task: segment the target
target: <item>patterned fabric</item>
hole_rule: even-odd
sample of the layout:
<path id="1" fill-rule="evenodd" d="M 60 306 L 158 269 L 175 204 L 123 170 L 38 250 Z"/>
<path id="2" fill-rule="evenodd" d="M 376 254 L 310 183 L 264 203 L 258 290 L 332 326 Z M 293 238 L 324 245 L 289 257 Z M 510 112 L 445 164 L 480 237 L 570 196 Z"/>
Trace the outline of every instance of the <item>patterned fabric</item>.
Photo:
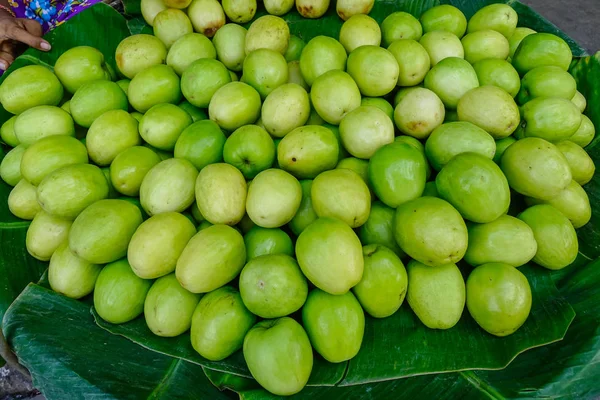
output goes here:
<path id="1" fill-rule="evenodd" d="M 9 0 L 9 3 L 15 13 L 17 18 L 22 18 L 33 19 L 37 21 L 42 25 L 44 34 L 49 31 L 65 22 L 66 20 L 85 9 L 103 0 Z"/>

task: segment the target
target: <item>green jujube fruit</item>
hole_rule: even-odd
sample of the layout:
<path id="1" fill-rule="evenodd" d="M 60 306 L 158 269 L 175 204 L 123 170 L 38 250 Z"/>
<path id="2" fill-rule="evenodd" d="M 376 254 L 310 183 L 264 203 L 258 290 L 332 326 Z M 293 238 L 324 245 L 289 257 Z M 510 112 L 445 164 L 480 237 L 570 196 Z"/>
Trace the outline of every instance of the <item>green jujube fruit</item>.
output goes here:
<path id="1" fill-rule="evenodd" d="M 577 108 L 570 100 L 556 97 L 538 97 L 526 103 L 521 109 L 523 121 L 521 125 L 523 137 L 538 137 L 550 141 L 558 141 L 567 139 L 575 133 L 581 124 L 581 114 Z"/>
<path id="2" fill-rule="evenodd" d="M 464 259 L 468 263 L 473 266 L 489 263 L 503 263 L 518 267 L 527 263 L 535 256 L 537 249 L 537 243 L 530 227 L 522 221 L 514 217 L 507 215 L 503 215 L 494 221 L 482 224 L 473 224 L 468 227 L 468 235 L 469 243 Z"/>
<path id="3" fill-rule="evenodd" d="M 193 348 L 203 357 L 213 361 L 218 361 L 224 359 L 242 347 L 245 335 L 256 321 L 256 317 L 245 307 L 238 291 L 230 286 L 224 286 L 205 295 L 199 302 L 192 315 L 190 337 Z"/>
<path id="4" fill-rule="evenodd" d="M 142 279 L 136 276 L 131 269 L 126 259 L 107 264 L 99 273 L 94 289 L 94 307 L 99 316 L 106 321 L 113 324 L 121 324 L 133 320 L 143 312 L 145 299 L 153 281 Z"/>
<path id="5" fill-rule="evenodd" d="M 269 15 L 264 15 L 253 21 L 248 30 L 245 40 L 245 51 L 248 56 L 253 50 L 265 48 L 284 54 L 287 49 L 290 37 L 290 31 L 287 22 L 280 17 Z"/>
<path id="6" fill-rule="evenodd" d="M 282 254 L 290 256 L 294 256 L 294 247 L 291 239 L 286 232 L 278 228 L 263 228 L 258 226 L 254 226 L 244 235 L 244 241 L 246 248 L 246 255 L 247 261 L 263 255 Z"/>
<path id="7" fill-rule="evenodd" d="M 583 113 L 587 106 L 587 101 L 585 97 L 582 93 L 577 90 L 571 100 L 578 108 L 582 113 Z"/>
<path id="8" fill-rule="evenodd" d="M 161 150 L 169 151 L 173 151 L 180 135 L 193 122 L 191 116 L 185 111 L 176 105 L 166 103 L 164 104 L 158 104 L 150 108 L 141 119 L 139 126 L 139 132 L 144 141 Z"/>
<path id="9" fill-rule="evenodd" d="M 364 313 L 356 297 L 350 292 L 340 295 L 333 295 L 315 288 L 309 295 L 302 310 L 302 320 L 314 349 L 329 362 L 338 363 L 349 360 L 355 356 L 360 349 L 364 335 L 365 321 Z"/>
<path id="10" fill-rule="evenodd" d="M 200 295 L 191 293 L 181 287 L 174 274 L 171 274 L 160 278 L 153 283 L 148 292 L 144 304 L 144 316 L 147 326 L 155 335 L 163 337 L 175 337 L 185 332 L 190 328 L 193 314 L 200 299 Z"/>
<path id="11" fill-rule="evenodd" d="M 52 106 L 36 106 L 25 111 L 17 117 L 14 123 L 14 133 L 20 144 L 27 146 L 31 145 L 41 138 L 57 135 L 71 136 L 75 136 L 75 130 L 73 120 L 67 112 L 58 107 Z"/>
<path id="12" fill-rule="evenodd" d="M 394 115 L 394 121 L 398 129 L 404 134 L 412 136 L 418 139 L 426 139 L 434 129 L 443 123 L 445 112 L 444 105 L 440 98 L 431 90 L 424 88 L 417 87 L 405 92 L 399 100 L 395 108 Z"/>
<path id="13" fill-rule="evenodd" d="M 370 184 L 374 192 L 383 203 L 390 207 L 395 208 L 406 202 L 420 197 L 424 189 L 427 170 L 427 162 L 423 153 L 419 150 L 407 143 L 395 142 L 384 146 L 377 151 L 369 161 L 368 174 Z"/>
<path id="14" fill-rule="evenodd" d="M 160 157 L 152 150 L 143 146 L 133 146 L 123 151 L 117 155 L 110 165 L 110 180 L 115 189 L 120 193 L 127 196 L 138 196 L 141 184 L 148 171 L 161 161 Z"/>
<path id="15" fill-rule="evenodd" d="M 215 122 L 224 130 L 233 131 L 245 125 L 254 123 L 260 117 L 261 103 L 261 99 L 259 93 L 251 86 L 242 82 L 230 82 L 216 91 L 212 98 L 208 109 L 210 119 Z"/>
<path id="16" fill-rule="evenodd" d="M 297 263 L 291 256 L 283 254 L 271 254 L 257 257 L 249 261 L 241 272 L 239 284 L 241 297 L 246 307 L 254 314 L 262 318 L 279 318 L 294 313 L 302 307 L 306 300 L 308 292 L 308 284 Z"/>
<path id="17" fill-rule="evenodd" d="M 407 291 L 408 279 L 406 270 L 400 258 L 390 249 L 382 245 L 376 244 L 363 246 L 364 266 L 364 270 L 362 280 L 352 289 L 364 310 L 375 318 L 384 318 L 393 314 L 399 309 L 403 302 Z"/>
<path id="18" fill-rule="evenodd" d="M 138 132 L 138 122 L 128 112 L 121 110 L 110 110 L 98 117 L 91 125 L 86 136 L 86 145 L 91 160 L 98 165 L 103 166 L 109 165 L 119 153 L 131 147 L 140 145 L 143 141 Z"/>
<path id="19" fill-rule="evenodd" d="M 361 280 L 364 266 L 364 261 L 362 255 L 362 247 L 360 241 L 352 229 L 344 223 L 336 219 L 330 218 L 319 218 L 303 230 L 296 242 L 296 257 L 303 273 L 315 286 L 328 293 L 338 295 L 346 293 Z M 325 264 L 328 268 L 322 268 Z"/>
<path id="20" fill-rule="evenodd" d="M 433 131 L 425 143 L 425 153 L 432 167 L 436 170 L 441 170 L 451 159 L 460 154 L 465 153 L 476 153 L 489 159 L 494 157 L 496 150 L 496 144 L 493 138 L 484 130 L 469 122 L 460 121 L 454 122 L 444 123 Z"/>
<path id="21" fill-rule="evenodd" d="M 305 45 L 305 42 L 299 37 L 294 35 L 290 35 L 288 46 L 284 55 L 287 62 L 299 60 L 300 56 Z M 283 0 L 282 2 L 289 1 L 287 0 Z M 273 0 L 276 2 L 279 0 Z M 293 3 L 290 4 L 293 6 Z M 274 13 L 269 13 L 272 14 Z"/>
<path id="22" fill-rule="evenodd" d="M 481 86 L 466 93 L 458 102 L 457 108 L 459 120 L 473 123 L 486 131 L 496 139 L 501 139 L 509 136 L 518 128 L 520 121 L 520 116 L 519 109 L 513 98 L 505 91 L 495 86 Z"/>
<path id="23" fill-rule="evenodd" d="M 456 156 L 447 163 L 436 177 L 436 185 L 439 195 L 455 207 L 465 219 L 479 223 L 491 222 L 507 212 L 510 202 L 510 191 L 508 183 L 500 167 L 489 158 L 475 153 L 464 153 Z"/>
<path id="24" fill-rule="evenodd" d="M 6 111 L 12 114 L 19 114 L 33 107 L 45 105 L 54 106 L 58 105 L 63 97 L 64 89 L 56 75 L 47 67 L 40 65 L 27 65 L 16 70 L 5 78 L 0 88 L 0 102 Z"/>
<path id="25" fill-rule="evenodd" d="M 110 168 L 108 167 L 102 167 L 101 170 L 108 184 L 109 190 L 109 192 L 107 198 L 111 199 L 118 198 L 120 195 L 115 189 L 111 181 L 110 176 Z"/>
<path id="26" fill-rule="evenodd" d="M 526 277 L 518 270 L 509 265 L 501 263 L 490 263 L 479 266 L 472 271 L 467 280 L 467 307 L 474 320 L 487 332 L 498 337 L 503 337 L 512 334 L 524 324 L 528 317 L 531 309 L 532 297 L 531 289 Z"/>
<path id="27" fill-rule="evenodd" d="M 561 38 L 555 35 L 548 33 L 536 33 L 527 36 L 523 39 L 514 54 L 512 59 L 512 63 L 516 70 L 522 75 L 535 68 L 545 66 L 556 66 L 567 71 L 572 60 L 572 53 L 568 44 Z"/>
<path id="28" fill-rule="evenodd" d="M 184 288 L 193 293 L 208 293 L 226 284 L 236 277 L 243 268 L 246 258 L 246 252 L 243 237 L 236 229 L 226 225 L 213 225 L 195 234 L 187 244 L 177 262 L 176 273 L 177 279 Z"/>
<path id="29" fill-rule="evenodd" d="M 468 241 L 466 225 L 459 212 L 449 203 L 442 199 L 431 197 L 422 197 L 402 204 L 396 210 L 394 221 L 394 236 L 401 249 L 414 259 L 420 262 L 434 267 L 455 263 L 462 259 L 467 249 Z"/>
<path id="30" fill-rule="evenodd" d="M 185 159 L 192 163 L 199 171 L 207 165 L 223 161 L 224 146 L 226 142 L 226 137 L 219 127 L 214 121 L 206 120 L 202 120 L 193 123 L 183 130 L 179 136 L 175 144 L 174 153 L 175 158 L 180 158 Z"/>
<path id="31" fill-rule="evenodd" d="M 365 223 L 369 215 L 371 204 L 371 197 L 369 189 L 367 185 L 359 175 L 353 171 L 346 169 L 334 169 L 320 174 L 314 179 L 311 190 L 311 196 L 313 208 L 319 217 L 326 217 L 339 219 L 353 228 L 359 227 Z"/>
<path id="32" fill-rule="evenodd" d="M 430 181 L 426 183 L 425 188 L 422 195 L 423 197 L 427 196 L 440 198 L 435 181 Z"/>
<path id="33" fill-rule="evenodd" d="M 308 336 L 300 324 L 291 318 L 284 317 L 276 320 L 266 320 L 258 323 L 250 330 L 244 339 L 243 348 L 244 358 L 252 375 L 260 385 L 273 394 L 283 396 L 291 395 L 300 392 L 308 382 L 313 366 L 313 353 Z"/>
<path id="34" fill-rule="evenodd" d="M 496 86 L 506 91 L 514 98 L 518 94 L 521 87 L 521 82 L 519 74 L 511 64 L 506 60 L 495 58 L 488 58 L 480 60 L 473 64 L 480 86 L 485 86 L 489 85 Z"/>
<path id="35" fill-rule="evenodd" d="M 473 64 L 481 60 L 491 58 L 505 60 L 509 54 L 509 43 L 506 37 L 494 30 L 480 30 L 478 31 L 472 32 L 463 37 L 461 41 L 464 49 L 464 57 L 466 61 Z"/>
<path id="36" fill-rule="evenodd" d="M 468 25 L 468 33 L 484 30 L 493 30 L 498 32 L 507 38 L 511 37 L 516 28 L 518 20 L 518 15 L 513 8 L 506 4 L 491 4 L 480 9 L 470 18 Z"/>
<path id="37" fill-rule="evenodd" d="M 242 70 L 243 62 L 246 56 L 245 49 L 245 41 L 247 30 L 238 24 L 230 23 L 221 27 L 214 35 L 212 42 L 216 50 L 218 60 L 222 62 L 228 69 L 236 72 Z"/>
<path id="38" fill-rule="evenodd" d="M 405 255 L 397 243 L 394 237 L 393 226 L 394 216 L 395 210 L 379 201 L 372 202 L 368 220 L 360 227 L 358 234 L 363 245 L 382 245 L 392 250 L 397 256 L 402 257 Z"/>
<path id="39" fill-rule="evenodd" d="M 181 37 L 193 32 L 193 28 L 190 20 L 184 11 L 174 8 L 167 8 L 156 15 L 153 21 L 153 32 L 154 36 L 160 39 L 165 45 L 167 49 L 170 49 L 173 44 Z"/>
<path id="40" fill-rule="evenodd" d="M 246 205 L 247 187 L 245 179 L 241 172 L 235 167 L 225 163 L 217 163 L 206 166 L 202 169 L 198 175 L 195 185 L 195 196 L 198 207 L 204 218 L 213 224 L 218 224 L 235 225 L 245 216 Z"/>
<path id="41" fill-rule="evenodd" d="M 150 169 L 144 178 L 140 187 L 140 202 L 146 212 L 151 215 L 172 211 L 177 212 L 181 212 L 188 208 L 194 201 L 195 191 L 195 185 L 198 172 L 194 166 L 188 161 L 184 159 L 178 159 L 172 158 L 160 162 Z"/>
<path id="42" fill-rule="evenodd" d="M 246 179 L 252 179 L 259 173 L 273 166 L 275 158 L 276 149 L 274 141 L 270 135 L 262 128 L 256 125 L 245 125 L 232 133 L 227 139 L 222 152 L 224 161 L 228 164 L 232 165 L 240 171 Z"/>
<path id="43" fill-rule="evenodd" d="M 577 88 L 575 79 L 566 71 L 560 67 L 552 66 L 541 66 L 533 69 L 526 73 L 523 78 L 521 84 L 521 88 L 516 99 L 520 104 L 524 104 L 535 98 L 542 97 L 556 97 L 571 100 L 576 93 Z"/>
<path id="44" fill-rule="evenodd" d="M 102 269 L 102 265 L 93 264 L 86 261 L 74 254 L 70 251 L 67 238 L 65 239 L 54 252 L 51 257 L 48 269 L 48 281 L 52 290 L 70 298 L 79 299 L 91 293 L 94 289 L 97 277 Z"/>
<path id="45" fill-rule="evenodd" d="M 157 37 L 147 34 L 139 34 L 125 37 L 119 44 L 116 49 L 115 58 L 118 70 L 128 79 L 133 79 L 138 73 L 155 65 L 159 65 L 165 62 L 167 55 L 167 49 L 163 42 Z M 160 12 L 168 8 L 163 3 L 159 10 L 158 7 L 152 19 Z"/>
<path id="46" fill-rule="evenodd" d="M 290 174 L 282 170 L 272 168 L 260 172 L 251 182 L 248 189 L 246 204 L 246 211 L 252 221 L 257 225 L 266 228 L 276 228 L 284 225 L 291 221 L 299 207 L 302 197 L 302 189 L 300 184 L 297 179 Z"/>
<path id="47" fill-rule="evenodd" d="M 135 231 L 142 222 L 142 215 L 138 207 L 124 200 L 116 199 L 104 199 L 96 202 L 84 210 L 74 221 L 69 234 L 69 246 L 72 252 L 87 261 L 96 264 L 103 264 L 113 262 L 126 255 L 129 243 Z"/>
<path id="48" fill-rule="evenodd" d="M 533 231 L 534 236 L 538 245 L 537 251 L 533 261 L 538 264 L 546 268 L 553 270 L 559 270 L 571 264 L 577 256 L 578 252 L 578 241 L 575 229 L 567 217 L 555 208 L 547 204 L 538 204 L 530 207 L 518 215 L 518 218 L 528 224 Z"/>
<path id="49" fill-rule="evenodd" d="M 299 85 L 294 83 L 287 83 L 278 87 L 270 93 L 264 101 L 262 106 L 261 117 L 266 131 L 275 137 L 283 137 L 293 130 L 304 125 L 308 120 L 310 113 L 310 101 L 309 96 L 305 89 Z"/>
<path id="50" fill-rule="evenodd" d="M 565 189 L 572 179 L 572 174 L 566 158 L 556 146 L 544 139 L 531 137 L 519 140 L 508 147 L 505 151 L 500 162 L 500 166 L 507 179 L 510 186 L 515 191 L 524 195 L 544 200 L 549 200 Z"/>
<path id="51" fill-rule="evenodd" d="M 397 86 L 404 87 L 416 85 L 422 82 L 431 66 L 430 56 L 427 51 L 418 41 L 410 39 L 400 39 L 393 42 L 389 45 L 388 49 L 394 56 L 399 66 L 399 72 Z"/>
<path id="52" fill-rule="evenodd" d="M 288 83 L 294 83 L 300 86 L 304 89 L 308 91 L 310 88 L 304 79 L 301 73 L 299 59 L 294 61 L 288 62 Z"/>
<path id="53" fill-rule="evenodd" d="M 176 104 L 180 102 L 182 96 L 179 77 L 170 66 L 160 64 L 149 67 L 137 74 L 131 81 L 128 91 L 129 102 L 134 109 L 141 113 L 144 113 L 157 104 L 166 103 Z"/>
<path id="54" fill-rule="evenodd" d="M 581 185 L 584 185 L 591 181 L 595 173 L 595 166 L 593 160 L 585 150 L 578 145 L 568 140 L 567 140 L 556 143 L 556 146 L 565 157 L 570 168 L 573 180 Z"/>
<path id="55" fill-rule="evenodd" d="M 26 248 L 29 254 L 35 258 L 42 261 L 49 261 L 56 250 L 68 237 L 72 221 L 50 215 L 42 210 L 36 214 L 28 228 L 26 238 Z"/>
<path id="56" fill-rule="evenodd" d="M 331 70 L 319 76 L 313 83 L 310 94 L 312 105 L 320 117 L 327 122 L 334 125 L 339 125 L 346 114 L 360 106 L 361 100 L 360 90 L 350 75 L 342 70 Z"/>
<path id="57" fill-rule="evenodd" d="M 553 199 L 544 201 L 528 197 L 524 198 L 528 205 L 543 204 L 548 204 L 554 207 L 568 218 L 576 229 L 585 225 L 590 221 L 592 213 L 589 198 L 585 190 L 574 179 L 568 186 L 555 197 Z"/>
<path id="58" fill-rule="evenodd" d="M 318 217 L 312 205 L 311 192 L 313 180 L 303 180 L 300 181 L 302 192 L 302 196 L 300 205 L 296 213 L 288 225 L 295 235 L 299 235 L 304 229 L 318 218 Z"/>
<path id="59" fill-rule="evenodd" d="M 34 185 L 39 185 L 46 176 L 56 170 L 69 165 L 80 164 L 84 164 L 88 162 L 88 154 L 85 145 L 73 137 L 59 135 L 61 136 L 51 136 L 40 139 L 26 149 L 22 155 L 20 171 L 23 178 Z"/>
<path id="60" fill-rule="evenodd" d="M 363 97 L 361 100 L 361 106 L 372 106 L 378 108 L 382 111 L 393 121 L 394 108 L 388 101 L 382 98 L 368 97 Z"/>
<path id="61" fill-rule="evenodd" d="M 512 144 L 518 140 L 513 137 L 514 136 L 511 136 L 495 141 L 496 148 L 496 152 L 493 158 L 493 161 L 499 164 L 502 157 L 506 149 Z"/>
<path id="62" fill-rule="evenodd" d="M 395 41 L 401 39 L 408 39 L 419 40 L 424 32 L 420 22 L 412 15 L 406 12 L 398 11 L 388 15 L 381 24 L 381 27 L 383 39 L 383 45 L 386 47 Z"/>
<path id="63" fill-rule="evenodd" d="M 421 15 L 420 20 L 424 33 L 441 30 L 450 32 L 454 34 L 459 38 L 463 36 L 467 28 L 467 19 L 461 10 L 451 5 L 444 4 L 430 8 Z"/>
<path id="64" fill-rule="evenodd" d="M 348 157 L 339 161 L 335 168 L 336 169 L 347 169 L 352 171 L 359 175 L 364 182 L 368 185 L 368 161 L 366 160 L 356 158 L 352 157 Z M 373 194 L 371 197 L 373 198 Z"/>
<path id="65" fill-rule="evenodd" d="M 244 61 L 243 68 L 243 73 L 241 81 L 248 84 L 257 90 L 263 100 L 274 90 L 280 86 L 288 82 L 288 69 L 287 62 L 281 53 L 267 48 L 261 48 L 248 53 Z"/>
<path id="66" fill-rule="evenodd" d="M 26 150 L 25 145 L 19 145 L 9 151 L 8 151 L 0 163 L 0 178 L 9 185 L 14 187 L 22 178 L 21 171 L 20 172 L 22 158 Z"/>
<path id="67" fill-rule="evenodd" d="M 365 96 L 378 97 L 383 96 L 391 92 L 396 86 L 399 75 L 399 67 L 395 57 L 390 51 L 375 45 L 364 45 L 352 51 L 349 55 L 347 61 L 347 71 L 357 84 L 362 95 Z"/>
<path id="68" fill-rule="evenodd" d="M 347 113 L 340 122 L 339 129 L 340 136 L 344 147 L 349 153 L 355 157 L 363 159 L 368 159 L 372 157 L 379 148 L 394 141 L 394 127 L 393 120 L 386 115 L 385 112 L 376 107 L 370 106 L 359 106 L 359 107 Z"/>
<path id="69" fill-rule="evenodd" d="M 189 240 L 197 233 L 194 224 L 188 218 L 181 214 L 173 212 L 165 212 L 151 217 L 142 223 L 132 236 L 127 249 L 127 257 L 132 269 L 136 275 L 144 279 L 154 279 L 169 274 L 174 271 L 178 259 Z"/>
<path id="70" fill-rule="evenodd" d="M 288 133 L 281 141 L 277 147 L 277 160 L 280 168 L 290 173 L 299 179 L 310 179 L 314 178 L 322 172 L 333 169 L 337 163 L 338 159 L 339 147 L 338 142 L 333 132 L 325 127 L 314 125 L 308 125 L 299 127 Z"/>
<path id="71" fill-rule="evenodd" d="M 407 265 L 408 283 L 407 301 L 421 322 L 430 329 L 450 329 L 460 320 L 465 305 L 466 297 L 465 283 L 458 267 L 452 263 L 435 266 L 429 266 L 412 259 Z"/>
<path id="72" fill-rule="evenodd" d="M 510 50 L 509 55 L 509 59 L 513 58 L 516 51 L 522 40 L 527 36 L 537 33 L 535 30 L 529 28 L 523 27 L 517 27 L 512 35 L 508 37 Z"/>
<path id="73" fill-rule="evenodd" d="M 299 60 L 299 64 L 302 76 L 308 85 L 312 86 L 315 80 L 320 76 L 331 70 L 345 70 L 346 66 L 347 56 L 346 51 L 342 45 L 336 40 L 330 37 L 324 36 L 316 36 L 307 43 L 302 52 Z"/>
<path id="74" fill-rule="evenodd" d="M 339 41 L 344 47 L 347 53 L 351 53 L 355 49 L 361 46 L 367 45 L 380 46 L 382 37 L 381 30 L 376 20 L 364 14 L 357 14 L 352 16 L 346 21 L 342 25 L 339 36 Z M 292 42 L 290 39 L 290 46 Z M 290 51 L 288 47 L 288 52 Z"/>
<path id="75" fill-rule="evenodd" d="M 7 201 L 10 212 L 17 217 L 26 220 L 32 220 L 35 216 L 42 209 L 36 198 L 36 187 L 27 182 L 25 179 L 21 179 L 10 192 Z"/>
<path id="76" fill-rule="evenodd" d="M 468 91 L 479 86 L 478 77 L 473 67 L 468 62 L 461 58 L 455 57 L 449 57 L 442 60 L 434 66 L 426 75 L 424 81 L 424 87 L 433 91 L 442 101 L 447 109 L 455 109 L 460 98 Z"/>
<path id="77" fill-rule="evenodd" d="M 193 105 L 200 108 L 204 108 L 208 107 L 211 100 L 216 91 L 227 83 L 231 82 L 231 78 L 225 65 L 219 61 L 209 58 L 202 58 L 195 61 L 182 73 L 181 82 L 181 89 L 184 97 Z"/>
<path id="78" fill-rule="evenodd" d="M 179 107 L 188 113 L 191 117 L 193 122 L 195 122 L 208 119 L 208 115 L 205 109 L 201 109 L 195 106 L 194 106 L 186 100 L 184 100 L 178 104 Z"/>
<path id="79" fill-rule="evenodd" d="M 14 124 L 18 116 L 14 115 L 4 122 L 0 128 L 0 138 L 3 142 L 9 146 L 14 147 L 18 146 L 20 143 L 14 132 Z"/>
<path id="80" fill-rule="evenodd" d="M 460 39 L 454 33 L 443 31 L 433 31 L 424 34 L 418 42 L 427 50 L 431 63 L 432 67 L 445 58 L 452 57 L 464 58 L 464 50 Z"/>
<path id="81" fill-rule="evenodd" d="M 83 84 L 75 93 L 70 101 L 70 113 L 76 124 L 85 128 L 89 128 L 96 119 L 107 111 L 114 110 L 119 110 L 128 111 L 128 99 L 126 95 L 117 83 L 105 80 L 99 80 Z M 132 89 L 131 84 L 128 91 L 130 96 L 129 100 L 132 99 L 131 95 Z"/>
<path id="82" fill-rule="evenodd" d="M 109 190 L 108 183 L 101 169 L 96 166 L 88 164 L 76 164 L 63 167 L 54 171 L 46 176 L 42 181 L 37 188 L 37 199 L 41 207 L 50 214 L 59 217 L 70 219 L 74 219 L 85 209 L 90 205 L 108 196 Z"/>
<path id="83" fill-rule="evenodd" d="M 577 131 L 568 140 L 582 147 L 585 147 L 591 143 L 595 136 L 595 129 L 594 125 L 588 116 L 582 113 L 581 118 L 582 116 L 581 124 Z"/>
<path id="84" fill-rule="evenodd" d="M 182 36 L 176 41 L 172 45 L 167 55 L 166 64 L 172 67 L 180 77 L 186 69 L 196 60 L 205 58 L 212 59 L 216 59 L 217 55 L 215 48 L 210 40 L 202 34 L 196 33 L 189 33 Z"/>

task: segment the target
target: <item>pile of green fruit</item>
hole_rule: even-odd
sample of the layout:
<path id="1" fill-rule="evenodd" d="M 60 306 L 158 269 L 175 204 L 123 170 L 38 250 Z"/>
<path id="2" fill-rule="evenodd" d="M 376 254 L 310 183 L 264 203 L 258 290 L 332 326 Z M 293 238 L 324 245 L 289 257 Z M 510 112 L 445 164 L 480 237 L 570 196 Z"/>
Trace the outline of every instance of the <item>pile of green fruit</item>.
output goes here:
<path id="1" fill-rule="evenodd" d="M 337 11 L 344 22 L 338 39 L 318 35 L 307 43 L 291 34 L 284 19 L 267 14 L 242 27 L 256 15 L 256 1 L 176 0 L 143 0 L 142 11 L 155 34 L 129 36 L 116 48 L 117 73 L 104 62 L 103 54 L 91 47 L 73 47 L 58 59 L 53 71 L 39 64 L 12 71 L 0 88 L 0 104 L 14 116 L 0 128 L 2 142 L 14 148 L 1 160 L 0 177 L 13 187 L 7 203 L 14 216 L 32 221 L 27 234 L 27 251 L 39 260 L 50 261 L 48 279 L 53 290 L 75 299 L 92 294 L 97 315 L 114 325 L 128 322 L 143 314 L 149 329 L 158 336 L 171 337 L 189 332 L 193 348 L 208 360 L 223 360 L 241 348 L 252 377 L 277 396 L 297 393 L 307 384 L 313 365 L 313 349 L 332 364 L 352 359 L 362 346 L 366 313 L 377 319 L 391 316 L 405 300 L 423 324 L 432 329 L 450 329 L 460 320 L 465 306 L 478 325 L 494 336 L 509 336 L 526 322 L 533 302 L 528 280 L 517 268 L 531 261 L 553 271 L 570 265 L 579 253 L 576 231 L 592 217 L 585 186 L 596 170 L 584 148 L 595 138 L 594 125 L 582 112 L 587 104 L 567 70 L 573 57 L 568 45 L 558 36 L 517 27 L 517 14 L 509 5 L 495 4 L 481 9 L 468 21 L 459 9 L 445 4 L 426 11 L 419 20 L 406 12 L 394 12 L 380 24 L 367 15 L 374 2 L 337 1 Z M 330 2 L 295 0 L 300 14 L 315 19 L 324 13 Z M 294 6 L 294 1 L 264 0 L 266 11 L 283 15 Z"/>

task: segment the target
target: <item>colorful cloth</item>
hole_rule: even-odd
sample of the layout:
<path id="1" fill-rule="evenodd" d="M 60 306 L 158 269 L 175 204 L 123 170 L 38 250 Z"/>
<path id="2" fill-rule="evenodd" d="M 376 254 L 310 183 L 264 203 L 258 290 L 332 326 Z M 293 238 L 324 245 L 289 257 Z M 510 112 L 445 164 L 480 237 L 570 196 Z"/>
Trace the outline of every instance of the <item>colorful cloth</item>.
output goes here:
<path id="1" fill-rule="evenodd" d="M 37 21 L 42 25 L 44 34 L 49 31 L 65 22 L 66 20 L 87 8 L 103 0 L 9 0 L 9 3 L 13 10 L 17 18 L 22 18 L 33 19 Z"/>

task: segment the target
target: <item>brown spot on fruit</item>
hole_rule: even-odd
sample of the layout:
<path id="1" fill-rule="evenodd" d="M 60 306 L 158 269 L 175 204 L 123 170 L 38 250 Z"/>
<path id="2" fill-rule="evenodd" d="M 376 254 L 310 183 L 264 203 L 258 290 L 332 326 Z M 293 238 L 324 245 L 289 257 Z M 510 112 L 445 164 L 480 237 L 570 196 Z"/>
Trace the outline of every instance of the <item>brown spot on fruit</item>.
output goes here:
<path id="1" fill-rule="evenodd" d="M 427 124 L 425 122 L 421 121 L 413 121 L 409 123 L 408 122 L 407 127 L 411 130 L 417 130 L 426 127 Z"/>

